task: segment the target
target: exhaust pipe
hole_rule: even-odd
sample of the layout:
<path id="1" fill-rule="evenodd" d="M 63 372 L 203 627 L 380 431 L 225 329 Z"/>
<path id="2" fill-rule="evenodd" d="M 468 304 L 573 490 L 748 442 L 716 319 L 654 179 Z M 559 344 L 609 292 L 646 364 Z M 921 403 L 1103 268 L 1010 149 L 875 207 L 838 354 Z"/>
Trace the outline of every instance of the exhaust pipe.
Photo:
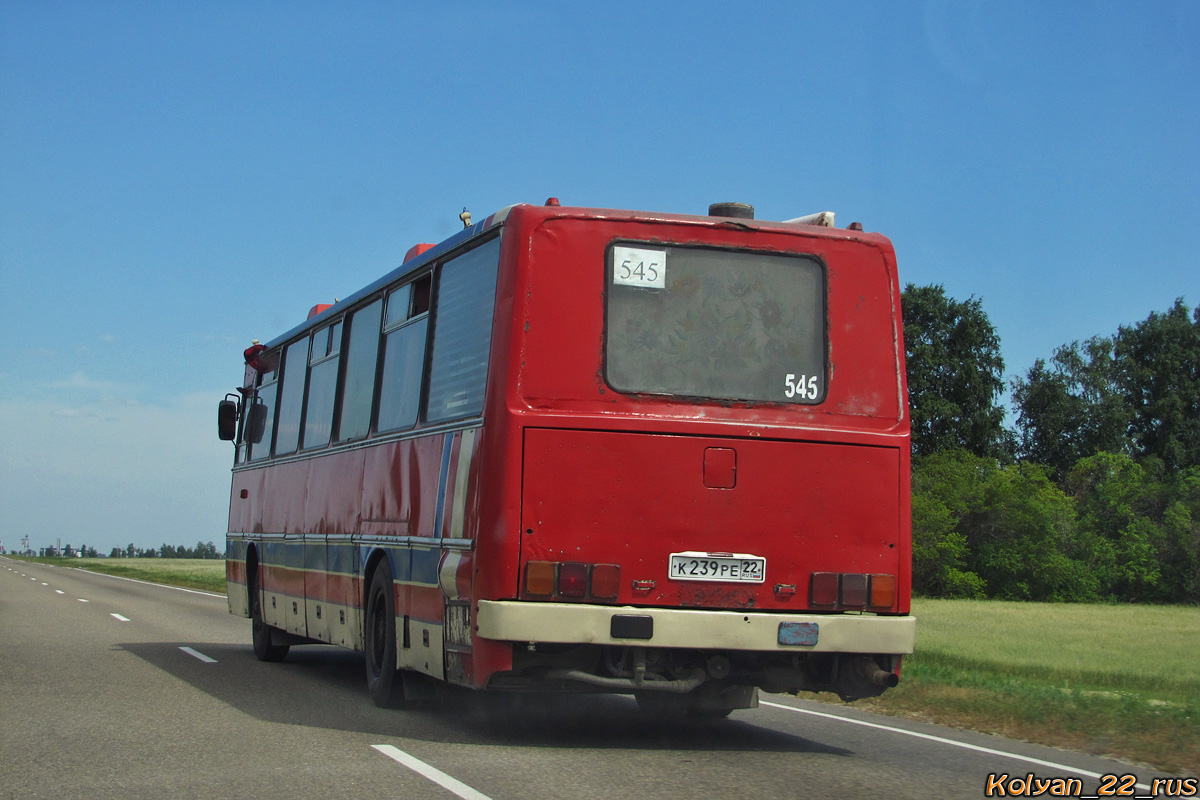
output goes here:
<path id="1" fill-rule="evenodd" d="M 703 670 L 694 670 L 689 673 L 690 677 L 679 680 L 645 680 L 639 683 L 630 678 L 610 678 L 596 675 L 579 670 L 563 669 L 549 671 L 544 676 L 551 679 L 573 681 L 625 692 L 648 690 L 681 694 L 688 694 L 705 682 L 706 678 Z"/>
<path id="2" fill-rule="evenodd" d="M 894 673 L 881 669 L 873 659 L 866 657 L 862 657 L 854 661 L 854 668 L 857 673 L 874 685 L 886 688 L 892 688 L 898 685 L 899 677 Z"/>

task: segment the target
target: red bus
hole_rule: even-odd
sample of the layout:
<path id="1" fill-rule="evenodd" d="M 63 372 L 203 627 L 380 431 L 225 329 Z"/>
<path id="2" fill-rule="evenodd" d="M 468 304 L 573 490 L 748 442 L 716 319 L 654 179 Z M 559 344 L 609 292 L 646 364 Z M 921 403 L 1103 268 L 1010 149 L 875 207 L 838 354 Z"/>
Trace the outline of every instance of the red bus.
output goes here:
<path id="1" fill-rule="evenodd" d="M 220 405 L 221 436 L 236 443 L 226 551 L 230 612 L 251 618 L 254 650 L 260 660 L 281 660 L 293 644 L 328 643 L 365 652 L 370 695 L 380 706 L 396 705 L 426 677 L 478 690 L 626 692 L 647 709 L 717 716 L 757 705 L 758 691 L 832 691 L 848 699 L 877 695 L 898 681 L 902 656 L 913 651 L 916 621 L 910 614 L 910 451 L 899 288 L 893 245 L 882 235 L 833 227 L 831 213 L 782 222 L 755 220 L 751 206 L 721 203 L 702 216 L 563 207 L 553 198 L 544 205 L 515 205 L 494 214 L 437 245 L 416 245 L 399 268 L 337 303 L 315 307 L 304 324 L 247 351 L 243 386 Z"/>

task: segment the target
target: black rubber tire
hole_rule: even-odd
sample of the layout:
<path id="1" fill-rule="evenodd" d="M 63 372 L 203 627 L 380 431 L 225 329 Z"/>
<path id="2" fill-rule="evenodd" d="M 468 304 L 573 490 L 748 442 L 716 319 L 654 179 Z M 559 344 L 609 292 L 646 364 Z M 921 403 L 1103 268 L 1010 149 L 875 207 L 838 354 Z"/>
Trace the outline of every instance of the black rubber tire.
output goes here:
<path id="1" fill-rule="evenodd" d="M 247 565 L 247 586 L 252 626 L 252 639 L 253 649 L 257 659 L 266 662 L 280 662 L 286 657 L 290 649 L 289 645 L 276 645 L 271 642 L 273 628 L 263 621 L 261 606 L 261 594 L 259 590 L 259 565 L 254 562 Z"/>
<path id="2" fill-rule="evenodd" d="M 378 565 L 373 574 L 367 596 L 364 644 L 368 690 L 375 705 L 382 708 L 396 708 L 403 704 L 403 678 L 396 668 L 397 648 L 395 617 L 395 602 L 392 571 L 385 558 Z"/>

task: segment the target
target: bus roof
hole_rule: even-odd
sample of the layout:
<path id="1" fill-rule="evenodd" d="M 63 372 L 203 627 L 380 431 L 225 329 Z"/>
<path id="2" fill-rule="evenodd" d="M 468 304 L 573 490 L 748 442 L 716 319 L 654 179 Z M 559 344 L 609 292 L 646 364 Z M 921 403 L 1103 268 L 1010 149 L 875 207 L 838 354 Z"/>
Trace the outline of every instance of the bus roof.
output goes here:
<path id="1" fill-rule="evenodd" d="M 602 220 L 740 228 L 747 230 L 794 232 L 801 228 L 810 235 L 834 239 L 855 240 L 880 244 L 889 242 L 884 236 L 863 231 L 857 223 L 846 229 L 832 227 L 833 212 L 823 212 L 785 221 L 777 221 L 742 218 L 565 206 L 549 203 L 545 205 L 513 204 L 500 210 L 424 251 L 362 288 L 330 305 L 319 313 L 266 343 L 266 349 L 271 349 L 295 338 L 305 331 L 318 328 L 350 306 L 404 276 L 418 271 L 460 245 L 502 224 L 512 212 L 539 214 L 546 218 L 582 218 Z"/>

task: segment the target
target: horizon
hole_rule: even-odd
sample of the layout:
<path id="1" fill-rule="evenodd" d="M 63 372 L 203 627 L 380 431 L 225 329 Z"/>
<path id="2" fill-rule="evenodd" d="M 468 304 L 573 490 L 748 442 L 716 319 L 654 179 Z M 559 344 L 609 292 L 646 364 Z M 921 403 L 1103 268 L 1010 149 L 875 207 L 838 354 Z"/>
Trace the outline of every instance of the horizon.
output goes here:
<path id="1" fill-rule="evenodd" d="M 0 457 L 0 541 L 11 553 L 25 534 L 34 550 L 61 540 L 98 549 L 223 542 L 233 449 L 216 438 L 215 404 L 242 379 L 242 349 L 293 329 L 313 305 L 348 295 L 398 266 L 410 246 L 453 236 L 465 205 L 477 221 L 507 205 L 558 197 L 566 205 L 701 214 L 714 202 L 749 202 L 760 219 L 786 219 L 826 209 L 889 237 L 897 249 L 901 286 L 941 284 L 955 300 L 979 298 L 1001 340 L 1006 382 L 1073 341 L 1114 334 L 1183 299 L 1193 309 L 1200 300 L 1194 250 L 1175 229 L 1200 213 L 1200 6 L 1189 4 L 1063 6 L 864 2 L 838 8 L 763 1 L 729 12 L 729 4 L 568 6 L 412 8 L 373 2 L 347 9 L 310 3 L 189 8 L 143 3 L 27 4 L 0 1 L 0 285 L 10 304 L 0 339 L 0 410 L 12 429 Z"/>

